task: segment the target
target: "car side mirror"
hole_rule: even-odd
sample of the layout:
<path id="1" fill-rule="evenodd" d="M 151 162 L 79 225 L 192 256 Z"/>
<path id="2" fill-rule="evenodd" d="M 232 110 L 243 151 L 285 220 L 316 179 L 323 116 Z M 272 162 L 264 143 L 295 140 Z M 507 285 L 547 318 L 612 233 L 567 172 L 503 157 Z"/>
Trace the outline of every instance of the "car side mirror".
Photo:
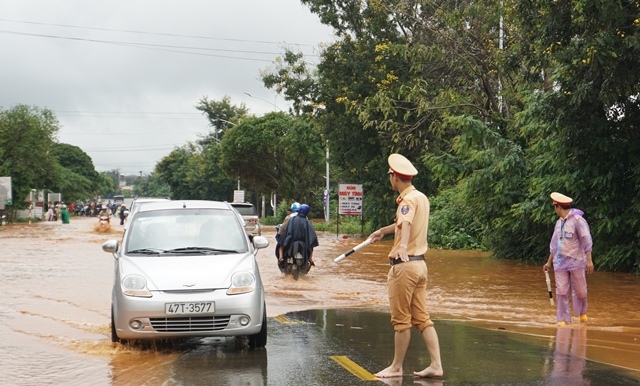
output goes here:
<path id="1" fill-rule="evenodd" d="M 106 252 L 114 254 L 118 251 L 119 244 L 117 240 L 109 240 L 105 242 L 104 242 L 102 246 L 103 251 Z"/>
<path id="2" fill-rule="evenodd" d="M 253 243 L 255 248 L 257 249 L 261 249 L 265 248 L 269 246 L 269 241 L 266 237 L 260 236 L 254 236 L 253 239 Z"/>

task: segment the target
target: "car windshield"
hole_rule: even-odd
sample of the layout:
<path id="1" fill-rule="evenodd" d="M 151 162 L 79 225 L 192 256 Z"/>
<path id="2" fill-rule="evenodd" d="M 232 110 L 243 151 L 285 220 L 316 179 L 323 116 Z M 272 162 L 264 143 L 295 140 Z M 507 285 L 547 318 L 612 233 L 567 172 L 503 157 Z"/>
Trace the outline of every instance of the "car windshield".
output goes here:
<path id="1" fill-rule="evenodd" d="M 170 254 L 174 255 L 193 254 L 210 254 L 233 253 L 246 252 L 248 247 L 244 233 L 234 212 L 230 210 L 212 209 L 173 209 L 169 210 L 157 210 L 146 212 L 138 212 L 133 218 L 126 235 L 126 253 L 131 254 L 149 255 Z"/>

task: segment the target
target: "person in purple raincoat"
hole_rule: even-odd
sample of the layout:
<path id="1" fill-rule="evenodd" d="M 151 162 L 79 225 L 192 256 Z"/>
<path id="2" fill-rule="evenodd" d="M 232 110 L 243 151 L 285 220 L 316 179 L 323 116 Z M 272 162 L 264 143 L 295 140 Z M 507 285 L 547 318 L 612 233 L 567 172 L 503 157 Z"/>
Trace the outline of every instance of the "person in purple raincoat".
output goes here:
<path id="1" fill-rule="evenodd" d="M 572 198 L 554 191 L 550 196 L 556 213 L 558 217 L 550 244 L 550 254 L 542 269 L 547 272 L 553 264 L 557 301 L 557 326 L 563 326 L 571 324 L 570 295 L 572 298 L 574 312 L 581 323 L 587 323 L 587 286 L 585 273 L 592 274 L 594 270 L 592 258 L 592 239 L 587 221 L 582 217 L 585 212 L 571 207 Z"/>

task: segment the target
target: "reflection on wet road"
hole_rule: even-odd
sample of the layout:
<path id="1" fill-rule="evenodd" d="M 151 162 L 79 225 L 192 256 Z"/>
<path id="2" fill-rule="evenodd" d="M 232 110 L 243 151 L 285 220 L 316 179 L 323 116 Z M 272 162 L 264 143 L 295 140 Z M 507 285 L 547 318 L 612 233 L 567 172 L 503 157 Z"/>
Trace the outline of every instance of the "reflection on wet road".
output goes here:
<path id="1" fill-rule="evenodd" d="M 280 276 L 271 246 L 257 254 L 265 288 L 269 321 L 269 339 L 266 350 L 250 351 L 238 348 L 236 339 L 205 339 L 185 341 L 172 346 L 126 347 L 109 342 L 109 314 L 113 258 L 100 250 L 101 242 L 118 237 L 122 228 L 115 221 L 110 235 L 92 232 L 96 219 L 71 217 L 71 224 L 46 223 L 0 227 L 0 280 L 3 291 L 0 315 L 0 385 L 64 384 L 69 385 L 217 385 L 221 384 L 282 385 L 353 385 L 366 384 L 335 357 L 344 357 L 370 374 L 387 366 L 392 356 L 393 333 L 389 322 L 386 287 L 388 241 L 370 245 L 337 264 L 331 260 L 363 241 L 323 234 L 315 254 L 316 265 L 308 276 L 298 281 Z M 477 252 L 429 251 L 427 258 L 429 270 L 428 305 L 439 331 L 446 384 L 477 383 L 572 384 L 579 383 L 631 384 L 640 379 L 640 278 L 629 275 L 599 272 L 589 276 L 589 326 L 555 329 L 555 308 L 550 306 L 541 267 L 494 259 Z M 423 368 L 428 358 L 419 338 L 413 337 L 404 373 Z M 415 384 L 412 376 L 387 384 Z M 264 234 L 273 242 L 273 231 L 267 228 Z M 439 384 L 424 380 L 421 384 Z"/>
<path id="2" fill-rule="evenodd" d="M 555 384 L 559 385 L 600 384 L 613 385 L 635 383 L 616 368 L 586 360 L 582 349 L 586 344 L 588 328 L 563 329 L 555 347 L 548 338 L 506 333 L 449 321 L 438 321 L 437 325 L 442 347 L 442 357 L 446 373 L 442 380 L 448 384 Z M 332 355 L 344 355 L 371 373 L 375 373 L 388 365 L 393 348 L 393 339 L 389 332 L 388 315 L 376 312 L 345 310 L 313 310 L 287 314 L 288 318 L 301 322 L 280 327 L 274 335 L 279 342 L 286 342 L 281 353 L 274 353 L 279 347 L 269 347 L 269 356 L 294 361 L 309 375 L 310 384 L 327 385 L 360 384 L 358 377 L 347 370 L 329 362 L 326 358 Z M 413 384 L 416 380 L 411 374 L 426 367 L 430 363 L 418 333 L 414 330 L 411 344 L 405 361 L 403 381 L 395 384 Z M 276 381 L 272 384 L 292 384 L 291 378 L 284 375 L 280 383 Z M 430 384 L 439 384 L 432 380 L 421 380 Z M 269 370 L 269 383 L 273 380 Z"/>
<path id="3" fill-rule="evenodd" d="M 373 373 L 387 366 L 393 349 L 393 339 L 389 332 L 388 315 L 384 313 L 349 309 L 335 310 L 312 310 L 289 313 L 269 320 L 269 344 L 266 349 L 251 351 L 238 348 L 234 339 L 194 339 L 165 350 L 161 357 L 168 359 L 160 365 L 165 371 L 154 375 L 153 382 L 146 384 L 190 385 L 365 385 L 374 379 Z M 587 360 L 585 356 L 588 328 L 559 329 L 555 340 L 545 337 L 506 333 L 449 321 L 438 321 L 437 326 L 440 337 L 445 343 L 442 358 L 447 365 L 447 372 L 442 379 L 416 379 L 411 372 L 420 370 L 428 364 L 429 358 L 424 352 L 419 334 L 414 330 L 412 341 L 405 364 L 405 377 L 384 381 L 393 385 L 491 384 L 550 385 L 626 385 L 638 382 L 618 368 Z M 114 384 L 120 385 L 131 384 L 124 373 L 114 377 Z M 112 362 L 113 369 L 122 368 L 118 363 Z"/>

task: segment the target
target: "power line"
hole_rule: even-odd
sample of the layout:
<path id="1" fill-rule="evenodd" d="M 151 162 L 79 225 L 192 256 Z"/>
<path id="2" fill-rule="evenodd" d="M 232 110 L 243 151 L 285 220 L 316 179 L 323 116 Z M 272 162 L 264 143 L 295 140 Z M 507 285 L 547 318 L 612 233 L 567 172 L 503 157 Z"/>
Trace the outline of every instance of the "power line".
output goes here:
<path id="1" fill-rule="evenodd" d="M 44 25 L 71 28 L 95 30 L 103 31 L 131 33 L 136 34 L 150 35 L 191 38 L 226 41 L 249 43 L 280 45 L 282 42 L 237 39 L 212 37 L 208 36 L 188 35 L 169 33 L 164 33 L 141 31 L 118 29 L 114 29 L 94 27 L 74 26 L 76 25 L 60 24 L 48 23 L 18 20 L 6 19 L 0 18 L 1 21 L 25 24 Z M 297 46 L 304 46 L 315 47 L 315 45 L 298 43 L 290 43 Z"/>
<path id="2" fill-rule="evenodd" d="M 242 53 L 278 55 L 281 53 L 276 53 L 253 51 L 245 51 L 203 48 L 174 46 L 163 45 L 144 43 L 136 43 L 105 40 L 91 39 L 53 35 L 18 32 L 14 31 L 0 30 L 0 33 L 55 39 L 90 42 L 104 44 L 125 46 L 137 48 L 144 48 L 152 50 L 162 51 L 194 55 L 212 57 L 243 60 L 267 62 L 272 63 L 273 59 L 264 59 L 243 57 L 224 55 L 217 55 L 198 52 L 181 51 L 173 49 L 166 49 L 163 47 L 175 47 L 183 49 L 236 52 Z"/>
<path id="3" fill-rule="evenodd" d="M 55 113 L 79 113 L 102 114 L 133 114 L 156 115 L 196 115 L 194 114 L 202 115 L 202 113 L 194 112 L 143 112 L 133 111 L 129 112 L 117 111 L 93 111 L 71 110 L 56 110 Z"/>
<path id="4" fill-rule="evenodd" d="M 169 148 L 150 148 L 146 149 L 142 148 L 134 148 L 124 149 L 120 148 L 106 149 L 82 149 L 83 151 L 88 152 L 93 152 L 91 153 L 98 152 L 138 152 L 151 151 L 168 150 L 172 150 L 175 148 L 173 147 Z M 171 145 L 174 146 L 176 145 Z"/>

